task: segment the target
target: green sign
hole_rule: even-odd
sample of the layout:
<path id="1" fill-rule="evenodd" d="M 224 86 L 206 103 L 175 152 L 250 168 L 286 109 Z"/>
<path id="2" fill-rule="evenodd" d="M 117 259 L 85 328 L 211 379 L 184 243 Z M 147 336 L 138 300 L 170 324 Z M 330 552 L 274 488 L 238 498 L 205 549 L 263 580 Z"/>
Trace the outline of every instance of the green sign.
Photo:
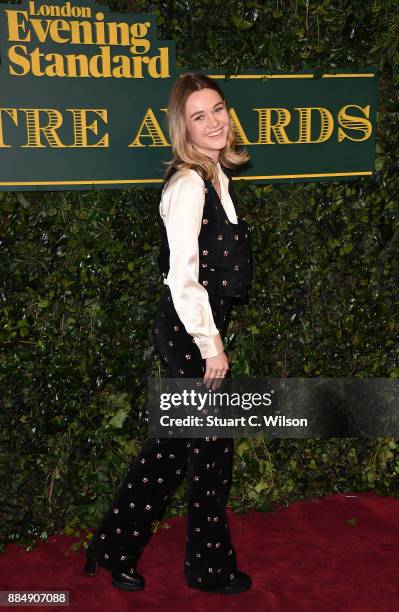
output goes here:
<path id="1" fill-rule="evenodd" d="M 170 159 L 171 151 L 166 122 L 167 105 L 170 88 L 180 73 L 175 69 L 175 42 L 167 40 L 157 40 L 156 16 L 148 14 L 118 14 L 92 2 L 50 2 L 32 0 L 19 5 L 2 4 L 0 13 L 0 191 L 126 188 L 138 184 L 162 186 L 163 162 Z M 348 180 L 374 173 L 377 80 L 374 68 L 367 67 L 356 73 L 343 69 L 317 77 L 309 72 L 265 74 L 262 70 L 251 70 L 228 78 L 223 72 L 212 71 L 209 76 L 216 79 L 225 93 L 237 134 L 237 143 L 246 147 L 251 156 L 251 164 L 239 177 L 257 183 L 300 181 Z"/>

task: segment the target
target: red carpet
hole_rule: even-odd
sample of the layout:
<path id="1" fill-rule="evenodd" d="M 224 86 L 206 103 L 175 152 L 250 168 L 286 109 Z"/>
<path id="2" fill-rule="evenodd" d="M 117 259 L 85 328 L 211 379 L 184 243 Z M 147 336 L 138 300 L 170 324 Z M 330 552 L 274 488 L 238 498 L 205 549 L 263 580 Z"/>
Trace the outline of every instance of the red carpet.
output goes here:
<path id="1" fill-rule="evenodd" d="M 164 520 L 170 528 L 161 528 L 152 537 L 139 562 L 138 569 L 146 578 L 146 589 L 136 593 L 121 592 L 110 585 L 110 572 L 102 568 L 94 578 L 83 575 L 84 554 L 68 551 L 72 538 L 55 535 L 29 553 L 16 544 L 8 545 L 6 554 L 0 555 L 0 590 L 37 590 L 70 590 L 70 610 L 119 612 L 138 610 L 146 612 L 178 611 L 187 612 L 206 611 L 212 606 L 223 607 L 225 611 L 287 611 L 386 612 L 399 609 L 399 500 L 368 493 L 332 494 L 320 499 L 299 502 L 273 513 L 249 512 L 245 515 L 229 513 L 229 521 L 240 569 L 250 574 L 253 580 L 253 588 L 245 593 L 228 596 L 204 593 L 188 588 L 183 575 L 185 532 L 185 517 Z M 17 609 L 31 609 L 24 606 Z M 17 570 L 18 578 L 13 575 Z"/>

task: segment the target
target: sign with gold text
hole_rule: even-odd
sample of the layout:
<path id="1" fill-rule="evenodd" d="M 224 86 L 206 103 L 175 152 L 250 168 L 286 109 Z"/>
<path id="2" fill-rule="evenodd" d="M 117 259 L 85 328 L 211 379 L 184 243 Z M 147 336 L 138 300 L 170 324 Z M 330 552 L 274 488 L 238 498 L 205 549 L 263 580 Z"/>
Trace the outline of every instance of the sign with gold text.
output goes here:
<path id="1" fill-rule="evenodd" d="M 119 189 L 137 185 L 163 186 L 164 163 L 172 157 L 166 121 L 168 96 L 173 83 L 180 73 L 175 67 L 175 42 L 168 40 L 158 40 L 156 18 L 150 14 L 119 14 L 93 2 L 49 2 L 33 0 L 19 4 L 2 4 L 0 10 L 0 191 L 90 189 Z M 229 77 L 221 71 L 208 71 L 208 75 L 219 83 L 227 98 L 239 145 L 246 146 L 252 161 L 239 178 L 258 183 L 333 180 L 344 181 L 373 174 L 375 167 L 376 103 L 377 78 L 375 69 L 368 67 L 355 73 L 345 69 L 319 76 L 309 72 L 265 74 L 263 70 L 251 70 Z"/>

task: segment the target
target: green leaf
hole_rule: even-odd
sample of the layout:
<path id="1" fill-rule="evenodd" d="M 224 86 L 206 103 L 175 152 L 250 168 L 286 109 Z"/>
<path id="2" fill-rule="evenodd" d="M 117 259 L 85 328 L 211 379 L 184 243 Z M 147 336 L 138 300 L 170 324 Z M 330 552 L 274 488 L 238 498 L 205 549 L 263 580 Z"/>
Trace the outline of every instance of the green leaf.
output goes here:
<path id="1" fill-rule="evenodd" d="M 266 482 L 262 480 L 256 484 L 254 488 L 257 493 L 259 493 L 263 490 L 268 488 L 268 486 Z"/>
<path id="2" fill-rule="evenodd" d="M 108 426 L 115 428 L 122 428 L 124 422 L 127 417 L 128 413 L 126 409 L 119 409 L 118 411 L 112 418 L 108 423 Z"/>
<path id="3" fill-rule="evenodd" d="M 231 19 L 232 22 L 237 29 L 242 31 L 247 30 L 253 26 L 253 23 L 250 22 L 246 20 L 244 20 L 237 16 L 232 16 Z"/>
<path id="4" fill-rule="evenodd" d="M 249 450 L 250 447 L 248 442 L 247 440 L 243 440 L 239 445 L 237 449 L 237 453 L 239 457 L 242 457 L 243 453 L 248 450 Z"/>

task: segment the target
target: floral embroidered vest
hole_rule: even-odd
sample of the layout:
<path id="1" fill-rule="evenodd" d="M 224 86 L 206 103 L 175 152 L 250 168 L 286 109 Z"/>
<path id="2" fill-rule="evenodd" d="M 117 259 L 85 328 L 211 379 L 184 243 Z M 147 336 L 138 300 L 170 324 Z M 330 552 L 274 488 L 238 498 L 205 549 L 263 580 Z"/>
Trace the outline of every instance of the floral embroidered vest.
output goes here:
<path id="1" fill-rule="evenodd" d="M 230 222 L 213 185 L 212 181 L 205 181 L 205 199 L 202 220 L 202 226 L 198 237 L 199 253 L 199 283 L 203 285 L 210 294 L 246 298 L 252 275 L 252 259 L 248 227 L 244 219 L 240 217 L 237 205 L 237 199 L 228 168 L 222 168 L 229 178 L 228 190 L 236 211 L 238 224 L 234 224 Z M 166 230 L 158 208 L 158 218 L 160 229 L 161 240 L 158 265 L 162 277 L 166 278 L 169 271 L 169 248 Z M 168 176 L 169 179 L 177 169 L 173 169 Z"/>

